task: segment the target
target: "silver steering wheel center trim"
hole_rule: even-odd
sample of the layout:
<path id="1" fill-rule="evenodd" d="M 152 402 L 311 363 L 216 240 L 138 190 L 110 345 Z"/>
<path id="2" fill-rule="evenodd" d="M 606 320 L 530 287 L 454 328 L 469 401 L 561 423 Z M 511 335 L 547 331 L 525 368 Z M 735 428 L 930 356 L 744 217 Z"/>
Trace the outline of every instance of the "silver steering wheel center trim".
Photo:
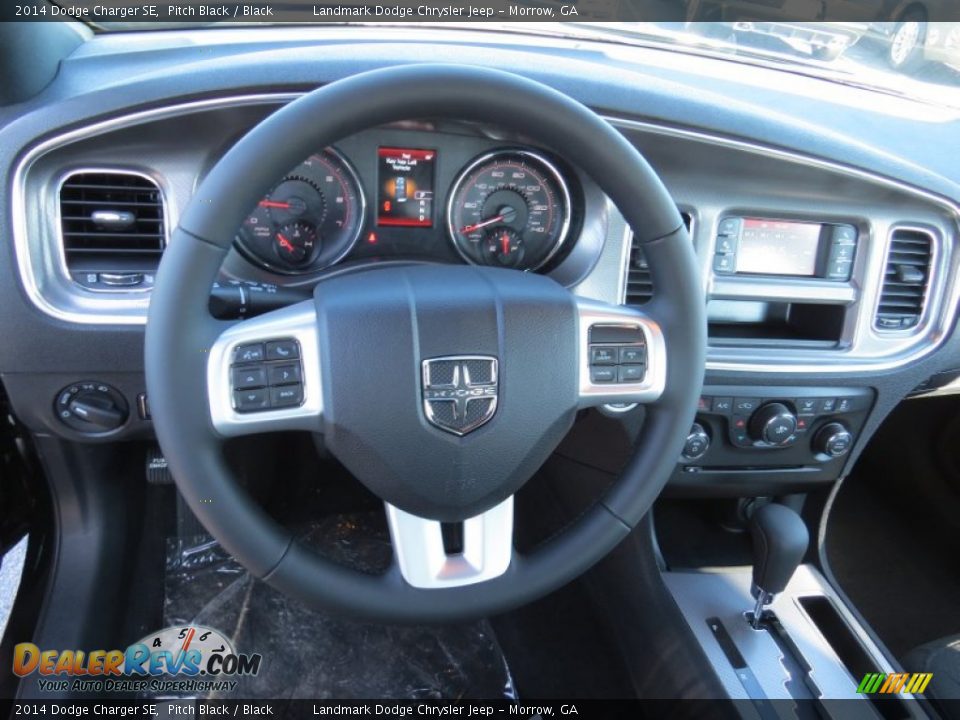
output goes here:
<path id="1" fill-rule="evenodd" d="M 664 392 L 666 380 L 666 345 L 661 327 L 658 322 L 637 307 L 615 306 L 577 296 L 578 324 L 579 406 L 583 408 L 613 404 L 651 403 L 657 400 Z M 605 382 L 594 381 L 591 371 L 591 328 L 613 328 L 638 329 L 642 332 L 646 353 L 645 368 L 641 379 L 628 382 L 619 382 L 619 378 Z"/>
<path id="2" fill-rule="evenodd" d="M 221 334 L 211 347 L 207 367 L 207 388 L 212 425 L 222 438 L 256 433 L 289 430 L 319 431 L 323 405 L 317 317 L 313 299 L 236 323 Z M 299 343 L 303 401 L 293 407 L 267 408 L 249 412 L 240 412 L 236 409 L 233 382 L 234 351 L 240 346 L 294 338 Z"/>
<path id="3" fill-rule="evenodd" d="M 513 513 L 514 501 L 512 496 L 480 515 L 466 519 L 462 524 L 462 552 L 447 554 L 444 544 L 441 523 L 408 513 L 385 502 L 387 520 L 397 563 L 405 581 L 413 587 L 427 589 L 440 589 L 474 584 L 493 579 L 503 574 L 509 567 L 513 553 Z"/>

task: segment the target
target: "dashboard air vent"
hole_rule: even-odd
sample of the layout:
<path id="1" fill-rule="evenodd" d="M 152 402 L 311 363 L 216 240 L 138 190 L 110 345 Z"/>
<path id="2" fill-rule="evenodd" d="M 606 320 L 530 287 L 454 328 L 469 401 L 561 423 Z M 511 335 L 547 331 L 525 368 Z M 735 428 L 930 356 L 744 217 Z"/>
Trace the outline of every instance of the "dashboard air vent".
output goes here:
<path id="1" fill-rule="evenodd" d="M 882 288 L 875 318 L 875 328 L 883 330 L 895 330 L 913 327 L 918 323 L 923 311 L 931 269 L 933 242 L 930 233 L 918 230 L 901 228 L 893 231 L 890 243 Z"/>
<path id="2" fill-rule="evenodd" d="M 105 170 L 77 172 L 69 176 L 61 185 L 59 197 L 62 241 L 68 268 L 76 281 L 89 287 L 108 286 L 141 286 L 153 276 L 166 242 L 166 227 L 162 193 L 154 181 L 141 175 L 120 171 Z"/>
<path id="3" fill-rule="evenodd" d="M 631 245 L 627 277 L 627 283 L 625 305 L 639 305 L 648 301 L 653 296 L 653 287 L 648 265 L 640 244 L 631 234 Z M 689 213 L 681 211 L 681 215 L 687 230 L 691 231 L 692 217 Z"/>

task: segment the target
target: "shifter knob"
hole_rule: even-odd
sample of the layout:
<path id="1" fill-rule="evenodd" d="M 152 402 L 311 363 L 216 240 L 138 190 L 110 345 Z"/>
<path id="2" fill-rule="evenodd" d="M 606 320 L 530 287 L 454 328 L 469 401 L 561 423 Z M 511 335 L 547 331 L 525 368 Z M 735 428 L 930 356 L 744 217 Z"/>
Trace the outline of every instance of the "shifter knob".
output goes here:
<path id="1" fill-rule="evenodd" d="M 808 530 L 799 515 L 791 509 L 783 505 L 772 503 L 760 507 L 750 516 L 750 528 L 754 551 L 753 581 L 751 592 L 758 601 L 753 618 L 756 624 L 763 606 L 771 602 L 774 596 L 784 590 L 807 550 L 809 539 Z"/>

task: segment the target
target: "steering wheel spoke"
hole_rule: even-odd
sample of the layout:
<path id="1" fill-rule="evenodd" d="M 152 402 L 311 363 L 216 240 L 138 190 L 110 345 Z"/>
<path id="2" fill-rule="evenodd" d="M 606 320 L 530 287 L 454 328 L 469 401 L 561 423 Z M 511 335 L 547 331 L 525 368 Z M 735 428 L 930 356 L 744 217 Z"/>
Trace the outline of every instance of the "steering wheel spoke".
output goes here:
<path id="1" fill-rule="evenodd" d="M 577 297 L 578 325 L 578 363 L 580 408 L 608 404 L 652 403 L 663 394 L 666 381 L 666 347 L 660 323 L 651 315 L 637 308 L 608 304 Z"/>
<path id="2" fill-rule="evenodd" d="M 286 308 L 234 324 L 221 334 L 211 346 L 207 367 L 207 388 L 211 418 L 215 429 L 223 437 L 284 430 L 319 430 L 322 411 L 322 392 L 316 311 L 312 299 Z"/>
<path id="3" fill-rule="evenodd" d="M 450 588 L 478 583 L 496 578 L 506 572 L 513 556 L 513 510 L 514 500 L 512 496 L 483 513 L 451 525 L 451 541 L 445 541 L 443 523 L 408 513 L 386 502 L 386 513 L 397 564 L 404 579 L 411 586 L 424 589 Z"/>

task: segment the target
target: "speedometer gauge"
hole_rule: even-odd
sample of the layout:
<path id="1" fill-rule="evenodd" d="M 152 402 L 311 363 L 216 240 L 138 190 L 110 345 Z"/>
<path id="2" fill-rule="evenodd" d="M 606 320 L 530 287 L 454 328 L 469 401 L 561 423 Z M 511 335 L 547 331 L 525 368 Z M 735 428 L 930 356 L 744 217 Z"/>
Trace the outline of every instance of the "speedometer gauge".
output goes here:
<path id="1" fill-rule="evenodd" d="M 559 171 L 544 156 L 525 150 L 503 150 L 485 155 L 473 161 L 459 176 L 450 195 L 447 220 L 450 236 L 459 254 L 470 263 L 530 270 L 541 267 L 556 254 L 565 240 L 570 228 L 570 193 Z"/>
<path id="2" fill-rule="evenodd" d="M 362 229 L 364 202 L 361 186 L 354 171 L 336 151 L 329 149 L 312 156 L 291 171 L 261 200 L 244 222 L 237 236 L 238 246 L 251 260 L 269 269 L 284 273 L 303 273 L 329 266 L 345 256 L 355 244 Z"/>

